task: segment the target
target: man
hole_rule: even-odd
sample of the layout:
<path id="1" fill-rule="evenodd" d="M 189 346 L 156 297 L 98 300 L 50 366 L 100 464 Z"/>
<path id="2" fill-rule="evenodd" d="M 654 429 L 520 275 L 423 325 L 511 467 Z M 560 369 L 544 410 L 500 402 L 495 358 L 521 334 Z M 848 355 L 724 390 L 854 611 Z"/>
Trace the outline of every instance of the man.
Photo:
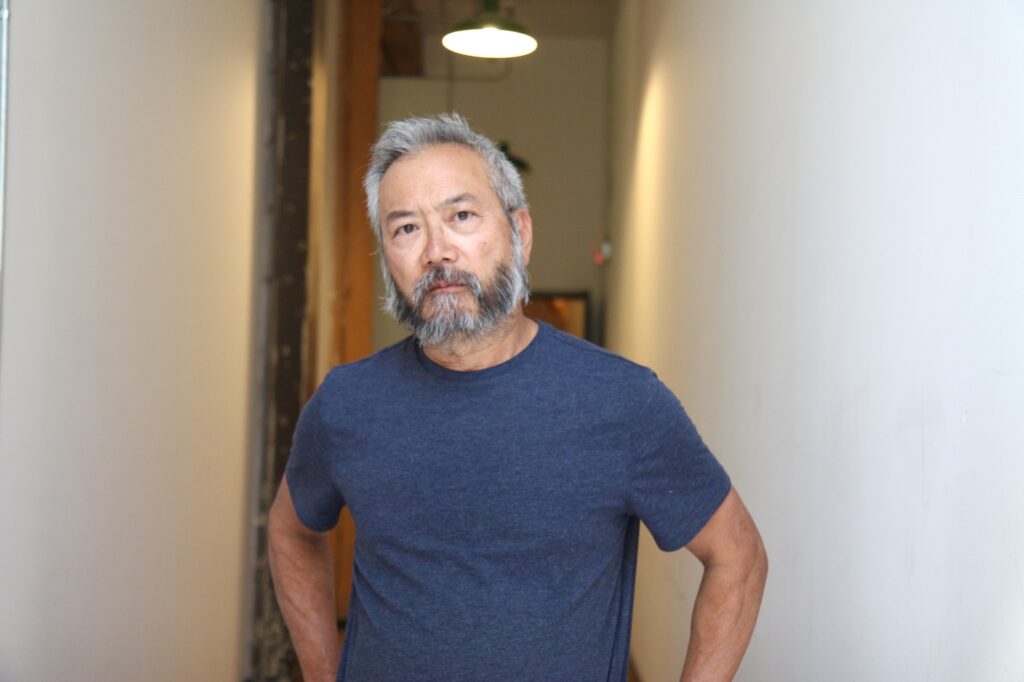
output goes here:
<path id="1" fill-rule="evenodd" d="M 365 183 L 370 219 L 379 237 L 390 312 L 413 331 L 412 337 L 361 361 L 333 369 L 304 409 L 296 430 L 293 451 L 269 520 L 271 560 L 277 594 L 307 681 L 468 680 L 626 680 L 639 521 L 643 520 L 664 551 L 686 546 L 704 565 L 682 680 L 727 680 L 735 673 L 753 630 L 767 571 L 766 556 L 754 522 L 676 399 L 651 371 L 523 316 L 533 229 L 519 176 L 499 150 L 456 115 L 394 122 L 376 143 Z M 344 651 L 339 662 L 329 548 L 325 536 L 347 503 L 357 526 L 353 588 Z"/>

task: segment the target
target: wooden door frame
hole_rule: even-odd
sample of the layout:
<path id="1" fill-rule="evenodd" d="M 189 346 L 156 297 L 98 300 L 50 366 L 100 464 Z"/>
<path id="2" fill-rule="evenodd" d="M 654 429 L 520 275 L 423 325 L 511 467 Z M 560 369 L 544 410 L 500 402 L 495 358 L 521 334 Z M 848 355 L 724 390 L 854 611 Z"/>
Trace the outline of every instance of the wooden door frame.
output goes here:
<path id="1" fill-rule="evenodd" d="M 308 270 L 309 274 L 306 345 L 306 394 L 310 396 L 330 367 L 364 358 L 372 352 L 374 302 L 374 256 L 377 246 L 366 215 L 362 181 L 369 159 L 369 150 L 378 133 L 378 91 L 382 13 L 381 0 L 315 0 L 312 75 L 310 218 Z M 343 627 L 348 610 L 351 590 L 355 527 L 346 508 L 337 528 L 331 533 L 335 560 L 335 584 L 339 626 Z"/>

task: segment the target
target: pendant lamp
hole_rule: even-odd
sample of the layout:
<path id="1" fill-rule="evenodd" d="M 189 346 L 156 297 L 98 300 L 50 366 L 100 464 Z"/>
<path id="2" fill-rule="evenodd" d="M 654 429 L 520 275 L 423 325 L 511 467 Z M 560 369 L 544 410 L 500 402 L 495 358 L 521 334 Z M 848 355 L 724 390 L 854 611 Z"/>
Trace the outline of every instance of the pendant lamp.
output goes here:
<path id="1" fill-rule="evenodd" d="M 458 24 L 442 38 L 442 45 L 450 51 L 467 56 L 490 58 L 509 58 L 523 56 L 537 50 L 537 42 L 523 26 L 511 20 L 501 17 L 499 11 L 499 0 L 484 0 L 482 11 L 472 20 Z"/>

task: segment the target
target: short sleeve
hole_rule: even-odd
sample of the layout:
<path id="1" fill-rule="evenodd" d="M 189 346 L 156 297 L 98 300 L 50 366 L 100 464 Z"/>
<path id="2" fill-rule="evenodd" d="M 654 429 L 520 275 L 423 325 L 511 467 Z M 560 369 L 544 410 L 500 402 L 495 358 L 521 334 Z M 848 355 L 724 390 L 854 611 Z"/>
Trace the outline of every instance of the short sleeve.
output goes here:
<path id="1" fill-rule="evenodd" d="M 707 447 L 675 395 L 652 374 L 646 391 L 649 398 L 637 420 L 636 443 L 631 462 L 629 499 L 634 513 L 643 521 L 662 550 L 673 551 L 686 545 L 697 535 L 720 505 L 731 488 L 731 481 L 723 468 Z"/>
<path id="2" fill-rule="evenodd" d="M 325 532 L 336 525 L 345 501 L 333 480 L 331 462 L 331 440 L 322 415 L 323 385 L 302 409 L 294 434 L 291 452 L 285 470 L 285 475 L 298 518 L 306 527 L 318 532 Z"/>

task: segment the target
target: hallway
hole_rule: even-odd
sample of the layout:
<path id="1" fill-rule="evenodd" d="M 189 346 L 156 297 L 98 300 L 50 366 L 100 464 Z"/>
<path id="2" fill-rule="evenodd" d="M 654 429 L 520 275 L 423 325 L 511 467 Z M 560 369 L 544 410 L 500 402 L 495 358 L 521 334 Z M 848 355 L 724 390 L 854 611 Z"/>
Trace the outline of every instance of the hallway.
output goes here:
<path id="1" fill-rule="evenodd" d="M 532 167 L 525 179 L 539 235 L 531 271 L 538 294 L 589 294 L 590 329 L 609 349 L 649 368 L 677 395 L 755 516 L 774 563 L 758 624 L 737 681 L 1018 682 L 1024 678 L 1024 424 L 1016 414 L 1024 399 L 1024 162 L 1024 17 L 1018 4 L 999 0 L 871 3 L 805 0 L 721 3 L 692 0 L 572 0 L 608 12 L 539 29 L 540 50 L 505 77 L 491 65 L 457 63 L 463 82 L 447 79 L 447 56 L 436 46 L 424 49 L 425 74 L 380 79 L 372 124 L 455 105 Z M 371 319 L 380 291 L 353 281 L 378 281 L 372 234 L 339 231 L 345 216 L 361 216 L 361 151 L 330 172 L 325 120 L 332 103 L 311 92 L 303 68 L 329 79 L 314 58 L 274 61 L 273 46 L 290 35 L 272 19 L 281 2 L 149 3 L 11 1 L 0 339 L 0 682 L 286 679 L 290 674 L 288 640 L 256 578 L 272 476 L 260 467 L 283 466 L 298 409 L 329 366 L 388 342 L 397 332 L 376 319 L 337 327 L 336 309 L 352 303 Z M 648 532 L 642 532 L 631 645 L 637 680 L 674 682 L 680 671 L 702 568 L 688 552 L 661 553 Z M 306 127 L 309 140 L 270 112 L 283 98 Z M 290 71 L 299 94 L 279 98 L 272 74 Z M 545 0 L 519 0 L 522 21 L 539 15 Z M 277 673 L 254 676 L 256 644 Z M 275 178 L 285 160 L 301 169 Z M 366 242 L 330 241 L 344 233 Z"/>

